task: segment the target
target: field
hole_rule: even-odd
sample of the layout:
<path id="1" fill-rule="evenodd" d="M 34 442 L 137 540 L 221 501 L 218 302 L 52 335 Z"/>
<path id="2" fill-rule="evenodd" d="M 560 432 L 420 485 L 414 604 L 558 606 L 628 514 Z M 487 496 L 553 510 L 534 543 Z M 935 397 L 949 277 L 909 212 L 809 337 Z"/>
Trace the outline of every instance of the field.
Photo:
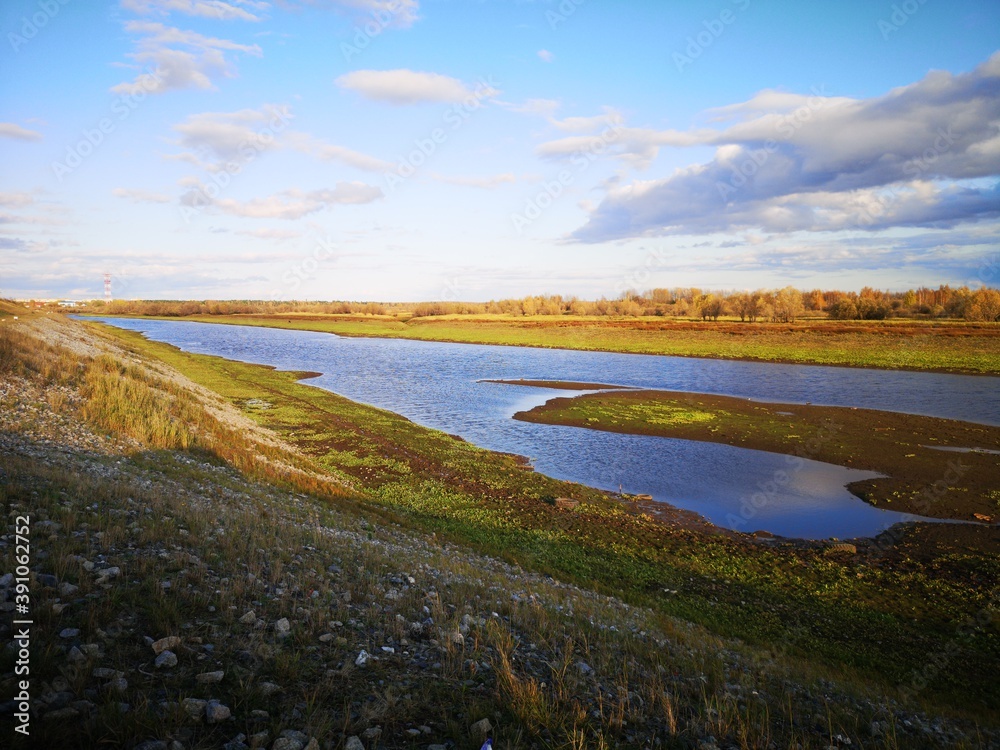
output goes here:
<path id="1" fill-rule="evenodd" d="M 98 643 L 128 680 L 121 697 L 136 710 L 124 713 L 99 700 L 102 721 L 86 725 L 89 739 L 122 744 L 187 731 L 188 747 L 215 747 L 235 734 L 300 730 L 333 748 L 378 724 L 380 747 L 413 747 L 408 730 L 427 723 L 436 741 L 476 742 L 470 723 L 486 715 L 495 723 L 495 747 L 643 747 L 657 737 L 664 747 L 695 747 L 713 737 L 725 746 L 828 746 L 838 734 L 864 747 L 984 747 L 998 735 L 1000 640 L 995 621 L 999 567 L 996 528 L 905 527 L 848 550 L 825 543 L 785 541 L 724 532 L 683 515 L 662 522 L 637 503 L 538 475 L 516 457 L 496 454 L 298 381 L 304 375 L 186 353 L 123 330 L 24 315 L 0 328 L 4 424 L 2 495 L 7 511 L 28 508 L 51 524 L 37 542 L 49 553 L 39 572 L 54 573 L 92 599 L 40 594 L 47 633 L 73 626 Z M 176 673 L 155 670 L 140 637 L 179 634 L 187 641 Z M 183 699 L 220 698 L 233 709 L 237 723 L 218 726 L 184 720 Z M 40 681 L 58 676 L 71 643 L 53 639 L 38 652 Z M 124 571 L 117 583 L 98 585 L 79 563 L 84 557 Z M 227 678 L 213 691 L 194 676 L 224 666 Z M 63 692 L 92 690 L 92 661 Z M 63 421 L 96 441 L 84 448 L 67 441 Z M 283 640 L 272 627 L 282 615 L 292 620 L 292 636 Z M 360 647 L 379 657 L 367 668 L 353 666 Z M 58 722 L 51 722 L 48 735 L 71 747 Z M 553 504 L 559 496 L 580 501 L 571 511 Z M 251 608 L 262 625 L 246 626 L 240 618 Z M 270 698 L 259 685 L 281 686 Z"/>
<path id="2" fill-rule="evenodd" d="M 1000 325 L 902 320 L 859 322 L 815 320 L 789 324 L 681 321 L 658 318 L 610 318 L 567 316 L 442 316 L 411 318 L 378 316 L 287 314 L 283 315 L 206 315 L 183 318 L 190 320 L 327 332 L 347 336 L 389 337 L 452 342 L 524 346 L 842 366 L 940 371 L 976 374 L 1000 374 Z"/>

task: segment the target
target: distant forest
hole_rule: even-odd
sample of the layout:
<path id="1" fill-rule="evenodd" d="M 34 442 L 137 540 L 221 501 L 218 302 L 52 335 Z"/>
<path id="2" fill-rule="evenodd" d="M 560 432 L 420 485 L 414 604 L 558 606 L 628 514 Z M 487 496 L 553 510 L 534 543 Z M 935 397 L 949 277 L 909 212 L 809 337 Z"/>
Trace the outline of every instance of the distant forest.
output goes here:
<path id="1" fill-rule="evenodd" d="M 664 316 L 717 321 L 725 316 L 746 322 L 767 321 L 787 324 L 801 317 L 847 320 L 882 320 L 890 318 L 936 319 L 945 318 L 987 322 L 1000 320 L 1000 291 L 988 288 L 972 289 L 943 285 L 935 289 L 924 287 L 903 292 L 889 292 L 866 287 L 859 292 L 813 290 L 805 292 L 791 287 L 775 290 L 709 292 L 696 288 L 657 288 L 645 292 L 627 291 L 616 299 L 585 300 L 557 295 L 546 295 L 481 302 L 460 302 L 444 301 L 415 303 L 272 301 L 163 301 L 115 300 L 106 304 L 102 299 L 86 303 L 83 308 L 91 312 L 164 316 L 309 313 L 324 314 L 384 315 L 418 317 L 464 314 L 523 316 L 548 315 L 604 316 Z"/>

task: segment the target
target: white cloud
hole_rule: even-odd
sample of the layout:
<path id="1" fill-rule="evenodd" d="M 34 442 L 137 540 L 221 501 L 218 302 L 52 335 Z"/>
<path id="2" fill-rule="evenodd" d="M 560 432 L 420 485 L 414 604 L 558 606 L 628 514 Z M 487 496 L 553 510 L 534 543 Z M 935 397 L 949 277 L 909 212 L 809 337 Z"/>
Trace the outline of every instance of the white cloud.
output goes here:
<path id="1" fill-rule="evenodd" d="M 235 76 L 235 71 L 226 53 L 242 52 L 259 57 L 263 53 L 258 45 L 244 45 L 229 40 L 210 37 L 153 22 L 129 21 L 124 25 L 127 33 L 140 35 L 136 43 L 137 51 L 128 55 L 140 65 L 148 70 L 132 80 L 112 87 L 112 92 L 124 95 L 144 93 L 158 93 L 189 88 L 214 89 L 214 78 Z"/>
<path id="2" fill-rule="evenodd" d="M 308 134 L 299 132 L 289 132 L 285 140 L 289 147 L 311 155 L 325 161 L 335 161 L 360 170 L 381 173 L 395 169 L 395 165 L 391 163 L 351 149 L 343 146 L 329 144 Z"/>
<path id="3" fill-rule="evenodd" d="M 551 63 L 554 59 L 554 54 L 548 50 L 542 49 L 537 52 L 537 56 L 543 61 L 547 63 Z"/>
<path id="4" fill-rule="evenodd" d="M 475 89 L 471 89 L 457 79 L 435 73 L 421 72 L 404 69 L 382 71 L 370 70 L 357 70 L 339 77 L 334 81 L 340 87 L 352 90 L 371 100 L 387 102 L 396 105 L 402 105 L 429 102 L 459 102 L 472 97 L 483 98 L 497 93 L 491 86 L 481 84 Z"/>
<path id="5" fill-rule="evenodd" d="M 288 106 L 267 104 L 257 109 L 248 108 L 232 112 L 207 112 L 190 115 L 184 122 L 174 125 L 172 129 L 180 135 L 179 145 L 220 161 L 248 158 L 247 154 L 254 155 L 279 148 L 278 135 L 285 130 L 293 117 Z M 172 156 L 189 162 L 193 154 Z"/>
<path id="6" fill-rule="evenodd" d="M 231 199 L 211 199 L 207 187 L 197 182 L 188 180 L 187 184 L 194 188 L 181 198 L 182 205 L 200 208 L 209 205 L 224 213 L 241 217 L 295 220 L 335 205 L 355 205 L 373 202 L 384 196 L 380 188 L 360 182 L 338 182 L 334 188 L 310 191 L 290 189 L 268 197 L 242 201 Z"/>
<path id="7" fill-rule="evenodd" d="M 260 11 L 268 9 L 270 4 L 263 2 L 254 2 L 250 0 L 234 0 L 234 2 L 224 2 L 220 0 L 121 0 L 121 8 L 142 15 L 156 14 L 165 15 L 175 11 L 188 15 L 219 20 L 232 20 L 261 21 L 260 17 L 249 10 Z"/>
<path id="8" fill-rule="evenodd" d="M 138 189 L 116 188 L 111 192 L 117 197 L 129 200 L 138 203 L 167 203 L 171 200 L 169 196 L 159 193 Z"/>
<path id="9" fill-rule="evenodd" d="M 35 198 L 31 194 L 24 192 L 2 192 L 0 195 L 0 205 L 19 207 L 29 205 L 35 202 Z"/>
<path id="10" fill-rule="evenodd" d="M 42 140 L 42 134 L 35 131 L 26 129 L 14 123 L 0 122 L 0 137 L 4 137 L 21 140 Z"/>
<path id="11" fill-rule="evenodd" d="M 771 232 L 881 229 L 898 226 L 948 226 L 1000 215 L 1000 104 L 1000 52 L 972 71 L 957 75 L 935 70 L 919 81 L 871 99 L 859 100 L 822 96 L 797 96 L 766 90 L 747 102 L 713 110 L 726 118 L 745 118 L 723 130 L 661 131 L 624 129 L 616 143 L 617 153 L 642 167 L 663 146 L 716 145 L 715 159 L 694 165 L 663 179 L 613 186 L 575 237 L 587 241 L 678 233 L 700 233 L 758 227 Z M 541 155 L 562 155 L 574 144 L 565 139 L 540 146 Z"/>
<path id="12" fill-rule="evenodd" d="M 190 115 L 184 122 L 174 125 L 172 129 L 180 135 L 177 144 L 189 150 L 177 154 L 167 155 L 167 159 L 187 162 L 208 172 L 217 172 L 235 164 L 241 166 L 263 153 L 281 150 L 295 150 L 324 161 L 334 161 L 359 170 L 382 173 L 395 168 L 394 164 L 346 147 L 328 143 L 307 133 L 289 130 L 288 125 L 295 118 L 290 108 L 284 105 L 267 104 L 257 109 L 248 108 L 234 112 L 209 112 Z"/>

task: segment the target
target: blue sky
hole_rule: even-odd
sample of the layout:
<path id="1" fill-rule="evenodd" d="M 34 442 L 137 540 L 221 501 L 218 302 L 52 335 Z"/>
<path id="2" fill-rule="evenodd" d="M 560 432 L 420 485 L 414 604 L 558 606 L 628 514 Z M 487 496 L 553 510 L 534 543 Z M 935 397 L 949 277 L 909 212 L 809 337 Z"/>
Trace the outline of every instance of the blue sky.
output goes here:
<path id="1" fill-rule="evenodd" d="M 1000 284 L 1000 5 L 992 1 L 791 3 L 742 0 L 671 2 L 388 0 L 123 0 L 113 3 L 39 0 L 3 3 L 0 16 L 0 292 L 4 297 L 100 297 L 103 272 L 113 273 L 115 295 L 122 298 L 485 299 L 541 293 L 599 297 L 658 286 L 844 288 Z"/>

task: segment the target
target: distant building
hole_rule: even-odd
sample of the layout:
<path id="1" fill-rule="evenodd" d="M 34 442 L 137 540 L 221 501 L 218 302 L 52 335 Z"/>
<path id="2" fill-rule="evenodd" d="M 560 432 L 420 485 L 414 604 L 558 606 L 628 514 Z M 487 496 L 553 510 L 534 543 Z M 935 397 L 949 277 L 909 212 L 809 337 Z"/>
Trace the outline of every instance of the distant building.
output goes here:
<path id="1" fill-rule="evenodd" d="M 79 305 L 76 301 L 66 300 L 60 300 L 57 304 L 61 307 L 75 307 Z"/>

